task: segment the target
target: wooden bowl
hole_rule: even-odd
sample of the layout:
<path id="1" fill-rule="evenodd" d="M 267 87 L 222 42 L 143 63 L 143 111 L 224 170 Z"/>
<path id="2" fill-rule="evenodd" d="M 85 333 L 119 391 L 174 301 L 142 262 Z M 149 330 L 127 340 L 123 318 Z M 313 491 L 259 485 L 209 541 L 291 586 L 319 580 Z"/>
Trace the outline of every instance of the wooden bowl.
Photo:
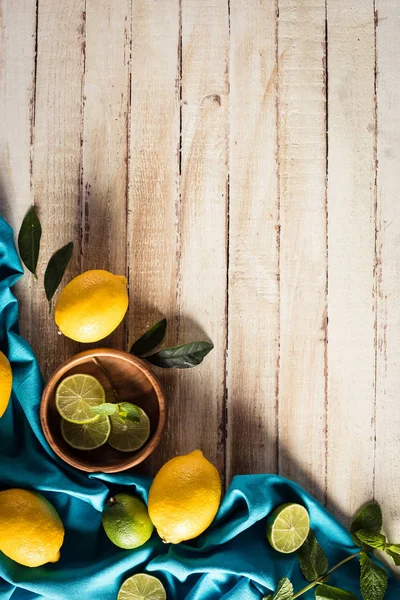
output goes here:
<path id="1" fill-rule="evenodd" d="M 85 351 L 76 355 L 61 365 L 50 378 L 43 392 L 40 409 L 40 416 L 43 432 L 53 451 L 63 460 L 74 467 L 87 472 L 104 472 L 111 473 L 126 470 L 137 465 L 146 459 L 155 449 L 159 443 L 165 426 L 166 416 L 166 408 L 165 395 L 159 382 L 145 362 L 128 353 L 106 348 Z M 61 434 L 61 418 L 55 406 L 55 393 L 59 383 L 66 377 L 78 373 L 94 375 L 101 383 L 106 390 L 106 402 L 115 402 L 114 387 L 120 401 L 132 402 L 142 408 L 150 418 L 150 436 L 145 445 L 136 452 L 126 453 L 115 450 L 107 444 L 95 450 L 87 451 L 75 450 L 66 443 Z"/>

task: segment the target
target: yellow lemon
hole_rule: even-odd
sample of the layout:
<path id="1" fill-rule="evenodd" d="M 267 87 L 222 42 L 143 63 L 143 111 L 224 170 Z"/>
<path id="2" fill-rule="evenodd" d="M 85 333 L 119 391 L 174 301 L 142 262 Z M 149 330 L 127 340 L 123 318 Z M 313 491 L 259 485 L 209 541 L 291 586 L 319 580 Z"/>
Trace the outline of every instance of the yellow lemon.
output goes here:
<path id="1" fill-rule="evenodd" d="M 11 489 L 0 492 L 0 550 L 11 559 L 23 565 L 30 567 L 37 567 L 49 562 L 57 562 L 60 557 L 60 551 L 64 538 L 64 527 L 58 514 L 54 508 L 43 496 L 36 492 L 20 489 Z"/>
<path id="2" fill-rule="evenodd" d="M 218 471 L 204 456 L 199 449 L 189 454 L 173 458 L 164 465 L 157 474 L 150 489 L 148 505 L 149 513 L 151 519 L 163 541 L 175 544 L 197 537 L 208 528 L 216 516 L 221 500 L 221 481 Z"/>
<path id="3" fill-rule="evenodd" d="M 11 394 L 12 384 L 12 372 L 10 364 L 8 360 L 4 354 L 0 350 L 0 418 L 2 417 L 8 405 Z"/>
<path id="4" fill-rule="evenodd" d="M 60 294 L 55 307 L 55 320 L 61 332 L 66 336 L 76 341 L 86 343 L 99 341 L 114 331 L 124 318 L 128 307 L 127 281 L 124 276 L 117 276 L 104 270 L 91 270 L 83 273 L 67 284 Z"/>

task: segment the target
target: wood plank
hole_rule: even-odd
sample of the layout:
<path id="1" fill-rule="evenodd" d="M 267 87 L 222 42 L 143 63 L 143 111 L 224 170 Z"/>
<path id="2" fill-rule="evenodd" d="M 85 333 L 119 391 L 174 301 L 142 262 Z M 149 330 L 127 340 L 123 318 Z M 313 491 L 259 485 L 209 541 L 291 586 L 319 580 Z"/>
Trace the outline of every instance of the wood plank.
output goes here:
<path id="1" fill-rule="evenodd" d="M 129 345 L 162 316 L 166 316 L 169 321 L 166 344 L 177 343 L 177 311 L 176 280 L 178 256 L 179 178 L 180 103 L 180 43 L 179 0 L 161 0 L 156 3 L 150 3 L 145 0 L 133 0 L 132 29 L 132 89 L 129 180 L 128 243 L 128 264 L 130 297 L 129 322 Z M 169 411 L 169 427 L 165 434 L 161 445 L 150 461 L 150 467 L 154 472 L 177 448 L 176 422 L 178 418 L 175 383 L 177 374 L 158 370 L 166 389 L 170 404 Z"/>
<path id="2" fill-rule="evenodd" d="M 276 388 L 277 378 L 279 311 L 279 273 L 278 240 L 279 232 L 277 182 L 277 109 L 276 26 L 276 11 L 274 3 L 264 0 L 230 0 L 230 117 L 229 304 L 227 407 L 227 482 L 237 473 L 277 472 Z"/>
<path id="3" fill-rule="evenodd" d="M 38 40 L 33 168 L 34 195 L 43 228 L 42 247 L 38 270 L 42 278 L 48 259 L 55 250 L 69 241 L 74 241 L 74 256 L 68 271 L 68 279 L 81 272 L 81 150 L 82 128 L 82 97 L 85 55 L 85 0 L 69 0 L 55 4 L 50 0 L 41 0 L 39 4 L 38 23 Z M 62 336 L 58 336 L 53 317 L 49 315 L 41 279 L 32 289 L 32 320 L 34 331 L 33 347 L 42 369 L 46 377 L 61 362 L 78 350 L 78 345 Z"/>
<path id="4" fill-rule="evenodd" d="M 33 202 L 33 194 L 31 184 L 31 173 L 32 167 L 31 156 L 34 120 L 35 74 L 36 14 L 36 0 L 26 0 L 16 3 L 11 0 L 2 0 L 0 12 L 0 42 L 1 48 L 0 91 L 0 212 L 14 228 L 17 233 L 26 212 Z M 30 339 L 30 290 L 32 279 L 29 274 L 18 283 L 16 290 L 20 304 L 21 332 Z"/>
<path id="5" fill-rule="evenodd" d="M 209 337 L 216 347 L 199 368 L 179 374 L 178 394 L 174 401 L 173 431 L 176 439 L 176 447 L 181 453 L 201 448 L 206 456 L 223 472 L 225 460 L 225 363 L 226 341 L 226 277 L 228 146 L 228 58 L 229 32 L 228 4 L 225 0 L 182 0 L 182 169 L 181 242 L 178 281 L 178 295 L 180 318 L 179 341 L 183 343 L 201 337 Z"/>
<path id="6" fill-rule="evenodd" d="M 83 210 L 82 270 L 97 268 L 105 269 L 118 274 L 126 274 L 126 229 L 128 162 L 128 141 L 130 98 L 131 1 L 125 0 L 116 3 L 112 0 L 86 0 L 86 61 L 84 91 L 83 174 L 84 205 Z M 103 345 L 126 349 L 125 320 L 113 334 L 103 341 Z"/>
<path id="7" fill-rule="evenodd" d="M 400 7 L 396 0 L 378 0 L 377 5 L 377 28 L 376 32 L 377 54 L 377 160 L 378 167 L 377 180 L 377 278 L 378 285 L 377 306 L 377 371 L 375 489 L 375 499 L 382 505 L 386 532 L 393 541 L 400 539 L 400 508 L 396 498 L 400 485 L 400 475 L 398 470 L 400 418 L 400 407 L 398 393 L 400 386 L 400 255 L 398 245 L 400 233 L 400 205 L 398 201 L 400 190 L 400 178 L 398 164 L 400 149 L 400 87 L 400 50 L 397 42 L 400 29 Z"/>
<path id="8" fill-rule="evenodd" d="M 11 0 L 3 0 L 1 4 L 0 21 L 1 68 L 0 73 L 0 120 L 2 124 L 0 130 L 0 212 L 14 228 L 19 228 L 24 215 L 32 203 L 31 182 L 31 142 L 34 114 L 34 93 L 36 22 L 36 0 L 26 0 L 16 3 Z"/>
<path id="9" fill-rule="evenodd" d="M 278 41 L 279 63 L 279 110 L 278 125 L 279 147 L 280 235 L 280 364 L 279 387 L 279 472 L 297 481 L 323 501 L 325 493 L 325 388 L 326 336 L 326 165 L 325 152 L 326 148 L 325 57 L 325 4 L 323 0 L 302 1 L 280 0 L 279 6 Z"/>
<path id="10" fill-rule="evenodd" d="M 328 506 L 345 521 L 366 501 L 371 500 L 373 493 L 375 352 L 374 277 L 375 245 L 375 107 L 374 80 L 375 61 L 374 40 L 374 13 L 372 0 L 349 4 L 346 0 L 328 0 L 329 127 L 328 188 L 329 289 L 328 368 L 329 415 L 328 426 Z"/>

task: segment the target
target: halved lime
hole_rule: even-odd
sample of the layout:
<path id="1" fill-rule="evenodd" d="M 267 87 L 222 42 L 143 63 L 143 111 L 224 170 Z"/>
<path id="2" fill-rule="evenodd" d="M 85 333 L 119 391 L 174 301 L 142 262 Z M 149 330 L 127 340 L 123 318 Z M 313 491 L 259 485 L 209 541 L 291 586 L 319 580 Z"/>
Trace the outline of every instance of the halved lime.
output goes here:
<path id="1" fill-rule="evenodd" d="M 167 597 L 165 589 L 161 582 L 156 577 L 146 574 L 136 574 L 127 579 L 120 588 L 117 600 L 166 600 Z"/>
<path id="2" fill-rule="evenodd" d="M 73 448 L 81 450 L 92 450 L 101 446 L 107 442 L 110 435 L 111 429 L 109 418 L 106 416 L 100 416 L 95 422 L 80 424 L 73 423 L 62 419 L 61 426 L 61 430 L 64 440 Z"/>
<path id="3" fill-rule="evenodd" d="M 305 507 L 299 504 L 292 503 L 288 503 L 279 506 L 272 512 L 268 518 L 267 525 L 267 538 L 273 548 L 282 553 L 291 553 L 296 551 L 302 546 L 308 535 L 310 528 L 310 522 L 309 515 Z"/>
<path id="4" fill-rule="evenodd" d="M 114 449 L 124 452 L 131 452 L 140 449 L 145 443 L 149 437 L 150 433 L 150 422 L 146 413 L 139 407 L 137 407 L 139 415 L 139 422 L 135 422 L 119 415 L 115 414 L 110 417 L 111 421 L 111 433 L 108 442 Z"/>
<path id="5" fill-rule="evenodd" d="M 92 406 L 97 406 L 105 402 L 105 392 L 103 387 L 95 377 L 85 374 L 75 374 L 66 378 L 61 382 L 56 391 L 56 406 L 59 413 L 63 419 L 72 423 L 80 424 L 89 423 L 97 420 L 98 416 L 91 409 Z"/>

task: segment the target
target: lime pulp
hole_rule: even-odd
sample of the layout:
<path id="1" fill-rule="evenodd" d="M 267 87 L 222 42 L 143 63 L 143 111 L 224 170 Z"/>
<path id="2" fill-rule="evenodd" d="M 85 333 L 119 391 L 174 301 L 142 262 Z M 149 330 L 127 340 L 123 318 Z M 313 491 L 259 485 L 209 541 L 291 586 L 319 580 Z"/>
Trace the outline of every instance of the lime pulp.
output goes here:
<path id="1" fill-rule="evenodd" d="M 57 409 L 62 418 L 72 423 L 83 424 L 97 421 L 98 415 L 92 411 L 92 407 L 97 406 L 105 402 L 105 392 L 103 387 L 95 377 L 85 374 L 76 374 L 63 379 L 56 390 L 56 397 L 55 401 Z"/>
<path id="2" fill-rule="evenodd" d="M 305 507 L 299 504 L 292 503 L 288 503 L 279 506 L 274 510 L 268 518 L 267 525 L 267 537 L 272 547 L 277 551 L 285 554 L 294 552 L 302 546 L 308 535 L 310 528 L 310 522 L 309 515 Z"/>
<path id="3" fill-rule="evenodd" d="M 139 422 L 133 421 L 115 414 L 110 417 L 111 423 L 111 433 L 108 442 L 110 446 L 117 450 L 124 452 L 130 452 L 138 450 L 145 444 L 149 437 L 150 433 L 150 422 L 148 416 L 141 408 L 137 407 L 139 414 Z"/>
<path id="4" fill-rule="evenodd" d="M 111 430 L 110 419 L 106 416 L 100 416 L 93 422 L 81 424 L 74 423 L 64 420 L 61 421 L 61 432 L 64 439 L 72 448 L 80 450 L 93 450 L 100 447 L 106 443 L 110 435 Z"/>
<path id="5" fill-rule="evenodd" d="M 136 574 L 125 581 L 119 591 L 117 600 L 166 600 L 166 594 L 165 589 L 161 582 L 156 577 L 146 574 Z"/>

